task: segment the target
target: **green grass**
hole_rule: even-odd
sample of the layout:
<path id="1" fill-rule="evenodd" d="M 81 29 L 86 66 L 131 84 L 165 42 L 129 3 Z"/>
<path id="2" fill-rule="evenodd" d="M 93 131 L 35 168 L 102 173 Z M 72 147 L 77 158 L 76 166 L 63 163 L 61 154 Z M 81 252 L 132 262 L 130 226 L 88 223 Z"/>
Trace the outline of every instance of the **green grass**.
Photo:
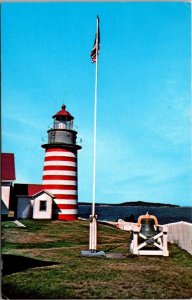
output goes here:
<path id="1" fill-rule="evenodd" d="M 81 256 L 80 251 L 88 249 L 89 227 L 89 221 L 62 222 L 60 221 L 42 221 L 26 220 L 22 222 L 26 225 L 26 228 L 18 228 L 7 222 L 2 222 L 2 253 L 7 255 L 7 257 L 12 259 L 15 265 L 15 269 L 2 277 L 2 292 L 8 299 L 102 299 L 106 298 L 115 299 L 189 299 L 192 295 L 192 258 L 186 251 L 182 250 L 175 245 L 169 245 L 170 257 L 136 256 L 129 253 L 129 233 L 104 224 L 98 224 L 98 250 L 108 251 L 110 253 L 116 252 L 126 254 L 126 259 L 108 259 L 104 257 L 90 258 Z M 27 262 L 25 264 L 19 263 L 23 260 Z M 31 258 L 28 263 L 28 258 Z"/>
<path id="2" fill-rule="evenodd" d="M 3 242 L 2 248 L 4 252 L 6 252 L 12 249 L 33 249 L 37 248 L 42 249 L 56 248 L 65 247 L 74 247 L 75 245 L 79 245 L 79 243 L 72 242 L 68 241 L 57 241 L 55 242 L 48 242 L 42 243 L 44 242 L 38 243 L 22 243 L 24 244 L 17 243 L 13 243 Z"/>

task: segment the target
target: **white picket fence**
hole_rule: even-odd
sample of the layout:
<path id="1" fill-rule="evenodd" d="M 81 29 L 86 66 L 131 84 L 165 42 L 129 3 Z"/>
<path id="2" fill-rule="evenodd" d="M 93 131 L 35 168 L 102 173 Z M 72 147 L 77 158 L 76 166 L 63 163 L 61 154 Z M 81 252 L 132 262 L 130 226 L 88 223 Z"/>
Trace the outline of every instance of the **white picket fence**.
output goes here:
<path id="1" fill-rule="evenodd" d="M 162 226 L 167 226 L 168 230 L 168 242 L 177 244 L 179 247 L 185 250 L 189 253 L 192 254 L 192 224 L 187 222 L 181 221 L 182 222 L 170 223 Z M 120 229 L 123 230 L 130 231 L 134 223 L 126 222 L 120 219 L 119 219 L 116 226 Z"/>
<path id="2" fill-rule="evenodd" d="M 187 222 L 182 221 L 180 222 L 167 224 L 168 230 L 168 242 L 172 243 L 176 243 L 179 247 L 185 250 L 191 254 L 192 254 L 192 224 Z"/>

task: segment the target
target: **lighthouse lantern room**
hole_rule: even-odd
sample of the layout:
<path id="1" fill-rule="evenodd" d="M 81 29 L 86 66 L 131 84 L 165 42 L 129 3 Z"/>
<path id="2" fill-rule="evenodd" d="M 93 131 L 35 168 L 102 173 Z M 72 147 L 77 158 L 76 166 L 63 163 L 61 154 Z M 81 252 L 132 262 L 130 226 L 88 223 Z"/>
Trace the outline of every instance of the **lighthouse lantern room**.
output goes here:
<path id="1" fill-rule="evenodd" d="M 45 155 L 43 173 L 43 188 L 55 196 L 53 208 L 53 218 L 60 220 L 76 220 L 78 216 L 78 176 L 77 155 L 77 151 L 81 149 L 82 147 L 76 143 L 77 133 L 74 129 L 73 123 L 74 117 L 66 110 L 66 106 L 62 105 L 62 109 L 53 116 L 54 122 L 53 127 L 47 131 L 48 135 L 48 143 L 41 146 L 45 149 Z"/>

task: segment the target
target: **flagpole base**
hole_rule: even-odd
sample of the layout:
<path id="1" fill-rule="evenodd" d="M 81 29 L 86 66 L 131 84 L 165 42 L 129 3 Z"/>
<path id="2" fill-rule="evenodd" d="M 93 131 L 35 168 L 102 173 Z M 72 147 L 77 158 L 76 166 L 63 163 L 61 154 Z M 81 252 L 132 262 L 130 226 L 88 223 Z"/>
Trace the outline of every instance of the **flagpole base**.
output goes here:
<path id="1" fill-rule="evenodd" d="M 97 216 L 95 215 L 91 215 L 90 218 L 89 236 L 89 251 L 93 253 L 96 252 L 97 248 Z"/>
<path id="2" fill-rule="evenodd" d="M 97 216 L 95 215 L 91 215 L 90 218 L 89 236 L 89 250 L 83 250 L 81 251 L 81 255 L 85 257 L 106 257 L 106 255 L 104 251 L 97 251 Z"/>

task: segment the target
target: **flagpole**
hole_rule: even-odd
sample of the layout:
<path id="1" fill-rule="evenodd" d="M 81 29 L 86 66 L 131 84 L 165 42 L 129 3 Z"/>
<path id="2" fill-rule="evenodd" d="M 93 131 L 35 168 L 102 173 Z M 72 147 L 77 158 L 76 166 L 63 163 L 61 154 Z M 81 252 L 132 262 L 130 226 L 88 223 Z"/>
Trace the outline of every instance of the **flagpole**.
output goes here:
<path id="1" fill-rule="evenodd" d="M 95 211 L 96 193 L 96 152 L 97 130 L 97 99 L 98 81 L 98 51 L 96 51 L 96 59 L 95 76 L 95 87 L 94 104 L 94 143 L 93 160 L 93 195 L 92 212 L 93 217 L 95 215 Z M 97 17 L 96 31 L 98 34 L 98 19 Z M 98 49 L 98 36 L 96 39 L 96 49 Z"/>
<path id="2" fill-rule="evenodd" d="M 89 250 L 92 252 L 96 252 L 97 246 L 97 217 L 95 214 L 96 191 L 96 144 L 97 124 L 97 100 L 98 80 L 98 44 L 99 26 L 99 22 L 98 17 L 97 15 L 96 30 L 97 35 L 96 38 L 96 59 L 95 78 L 95 85 L 94 104 L 94 134 L 93 138 L 94 138 L 93 158 L 93 186 L 92 205 L 92 214 L 90 217 L 90 221 L 89 240 Z"/>

